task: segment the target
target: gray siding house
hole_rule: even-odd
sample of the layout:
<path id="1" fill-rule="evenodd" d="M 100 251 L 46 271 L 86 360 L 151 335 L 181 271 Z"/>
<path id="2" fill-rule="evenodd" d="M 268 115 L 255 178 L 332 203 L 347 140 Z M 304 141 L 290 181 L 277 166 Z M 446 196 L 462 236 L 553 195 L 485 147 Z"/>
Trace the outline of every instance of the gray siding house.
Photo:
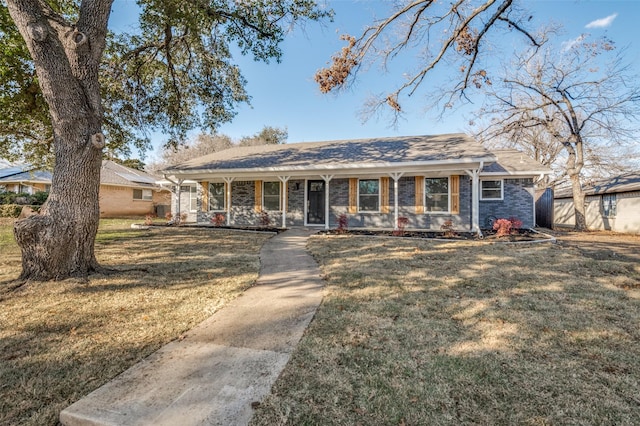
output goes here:
<path id="1" fill-rule="evenodd" d="M 588 230 L 607 230 L 626 233 L 640 234 L 640 173 L 632 172 L 599 181 L 584 187 L 585 199 L 585 213 Z M 570 188 L 555 191 L 554 210 L 555 226 L 573 227 L 575 223 L 574 205 L 572 192 Z"/>
<path id="2" fill-rule="evenodd" d="M 187 222 L 210 223 L 215 216 L 222 217 L 227 225 L 259 225 L 266 217 L 274 225 L 285 227 L 294 226 L 316 226 L 328 229 L 338 226 L 338 216 L 346 215 L 349 227 L 396 228 L 400 217 L 408 218 L 407 228 L 439 230 L 445 221 L 451 220 L 456 229 L 477 231 L 488 226 L 496 218 L 518 217 L 526 228 L 535 226 L 534 194 L 534 179 L 549 172 L 547 168 L 515 150 L 489 151 L 471 137 L 463 134 L 382 138 L 243 147 L 237 147 L 218 152 L 177 165 L 163 171 L 163 184 L 174 187 L 172 207 L 174 214 L 187 214 Z"/>

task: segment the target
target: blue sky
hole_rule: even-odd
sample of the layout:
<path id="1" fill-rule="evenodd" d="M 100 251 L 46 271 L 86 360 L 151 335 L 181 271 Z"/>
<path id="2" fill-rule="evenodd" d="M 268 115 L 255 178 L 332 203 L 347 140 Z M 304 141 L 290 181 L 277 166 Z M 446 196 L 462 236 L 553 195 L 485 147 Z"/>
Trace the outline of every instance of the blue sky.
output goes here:
<path id="1" fill-rule="evenodd" d="M 410 103 L 402 103 L 405 115 L 396 128 L 391 126 L 388 118 L 371 118 L 363 124 L 360 111 L 369 94 L 392 90 L 399 83 L 403 69 L 415 65 L 413 57 L 405 56 L 393 66 L 393 73 L 385 73 L 374 67 L 359 75 L 359 79 L 352 89 L 335 94 L 321 94 L 313 78 L 315 72 L 326 65 L 332 55 L 344 45 L 339 39 L 339 34 L 359 35 L 364 26 L 371 23 L 375 17 L 383 17 L 391 2 L 367 0 L 328 0 L 328 5 L 336 11 L 334 22 L 308 23 L 303 29 L 298 28 L 287 38 L 282 46 L 284 53 L 281 63 L 264 64 L 247 57 L 238 56 L 237 61 L 248 83 L 247 90 L 252 99 L 251 106 L 241 105 L 233 122 L 222 126 L 218 131 L 237 139 L 257 133 L 265 125 L 288 128 L 290 142 L 296 142 L 456 132 L 465 132 L 472 106 L 456 111 L 437 120 L 437 111 L 424 110 L 429 98 L 429 88 L 425 85 Z M 586 33 L 596 36 L 607 34 L 619 48 L 627 46 L 627 60 L 633 64 L 634 72 L 640 74 L 640 43 L 637 39 L 637 20 L 640 15 L 640 0 L 528 0 L 523 2 L 533 15 L 533 24 L 552 21 L 563 24 L 562 42 L 569 43 Z M 132 0 L 115 0 L 112 14 L 111 29 L 117 29 L 131 22 L 131 9 L 136 3 Z M 162 143 L 162 135 L 153 135 L 155 145 Z"/>

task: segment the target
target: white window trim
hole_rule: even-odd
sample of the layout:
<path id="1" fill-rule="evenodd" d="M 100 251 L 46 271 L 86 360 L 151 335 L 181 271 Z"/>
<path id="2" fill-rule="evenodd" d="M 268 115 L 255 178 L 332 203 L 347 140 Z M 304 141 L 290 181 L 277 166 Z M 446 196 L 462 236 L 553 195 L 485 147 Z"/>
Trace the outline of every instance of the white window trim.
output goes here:
<path id="1" fill-rule="evenodd" d="M 424 214 L 435 215 L 451 215 L 451 176 L 446 176 L 448 183 L 447 182 L 448 200 L 447 211 L 427 211 L 426 200 L 427 196 L 426 185 L 426 179 L 444 178 L 444 176 L 423 176 L 424 180 L 423 185 L 423 201 L 422 201 L 424 209 Z"/>
<path id="2" fill-rule="evenodd" d="M 480 191 L 479 198 L 482 201 L 500 201 L 504 200 L 504 179 L 490 179 L 486 178 L 488 179 L 480 179 L 479 190 Z M 483 195 L 483 182 L 485 182 L 486 181 L 496 181 L 500 182 L 500 198 L 485 198 Z"/>
<path id="3" fill-rule="evenodd" d="M 153 201 L 153 194 L 152 190 L 148 189 L 133 188 L 133 200 L 136 201 L 142 201 L 149 202 Z M 135 198 L 135 193 L 136 189 L 141 191 L 141 198 Z M 150 198 L 146 198 L 144 197 L 145 191 L 148 191 L 150 195 Z"/>
<path id="4" fill-rule="evenodd" d="M 209 182 L 208 186 L 206 189 L 208 193 L 207 206 L 207 210 L 210 212 L 226 212 L 227 200 L 227 183 L 223 182 Z M 210 185 L 215 184 L 219 184 L 222 183 L 223 185 L 223 208 L 221 209 L 210 209 L 210 205 L 211 205 L 210 201 L 212 195 L 210 189 Z"/>
<path id="5" fill-rule="evenodd" d="M 357 193 L 357 209 L 358 213 L 363 213 L 367 214 L 374 213 L 372 214 L 379 213 L 380 213 L 381 201 L 381 187 L 380 178 L 358 178 Z M 360 208 L 360 186 L 359 184 L 361 180 L 377 180 L 378 182 L 378 209 L 376 210 L 372 210 L 362 211 Z"/>
<path id="6" fill-rule="evenodd" d="M 262 189 L 261 193 L 262 197 L 262 209 L 263 211 L 274 212 L 278 212 L 282 211 L 282 202 L 283 186 L 281 181 L 263 181 L 262 184 Z M 277 210 L 267 210 L 264 202 L 265 196 L 265 184 L 268 183 L 274 183 L 274 182 L 279 184 L 279 202 L 278 204 L 279 206 Z"/>

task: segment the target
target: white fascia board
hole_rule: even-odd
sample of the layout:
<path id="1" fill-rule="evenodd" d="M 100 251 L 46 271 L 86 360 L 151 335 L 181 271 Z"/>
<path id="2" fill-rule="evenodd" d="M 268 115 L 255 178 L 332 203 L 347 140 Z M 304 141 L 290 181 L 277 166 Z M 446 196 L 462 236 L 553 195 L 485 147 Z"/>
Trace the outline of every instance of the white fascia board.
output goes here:
<path id="1" fill-rule="evenodd" d="M 175 180 L 179 179 L 173 175 L 172 175 L 168 177 L 171 178 L 174 182 L 170 180 L 166 179 L 162 179 L 155 181 L 156 184 L 162 186 L 166 186 L 175 185 L 175 184 Z M 190 184 L 195 184 L 198 182 L 195 180 L 183 180 L 183 182 L 182 183 L 187 185 Z"/>
<path id="2" fill-rule="evenodd" d="M 399 171 L 412 172 L 422 172 L 426 170 L 457 170 L 477 167 L 483 162 L 490 162 L 495 161 L 495 157 L 481 157 L 462 160 L 450 160 L 407 162 L 361 163 L 356 163 L 345 165 L 325 165 L 282 167 L 274 167 L 243 169 L 197 169 L 185 171 L 175 170 L 167 171 L 176 177 L 188 177 L 192 179 L 201 179 L 213 176 L 247 178 L 263 175 L 274 176 L 282 175 L 295 176 L 304 176 L 325 174 L 330 171 L 335 175 L 359 175 L 364 174 L 373 175 Z"/>
<path id="3" fill-rule="evenodd" d="M 551 171 L 516 171 L 512 172 L 480 172 L 479 175 L 481 177 L 504 177 L 508 178 L 509 177 L 518 176 L 522 177 L 525 176 L 536 177 L 547 174 L 551 174 Z"/>

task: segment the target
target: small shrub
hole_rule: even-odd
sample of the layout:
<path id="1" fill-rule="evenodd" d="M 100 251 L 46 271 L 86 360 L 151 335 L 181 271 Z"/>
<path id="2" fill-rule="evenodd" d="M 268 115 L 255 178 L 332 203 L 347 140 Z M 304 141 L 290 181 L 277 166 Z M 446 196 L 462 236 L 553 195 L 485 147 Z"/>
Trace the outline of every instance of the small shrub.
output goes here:
<path id="1" fill-rule="evenodd" d="M 148 226 L 153 224 L 153 221 L 156 216 L 153 214 L 147 214 L 145 217 L 145 219 L 144 224 Z"/>
<path id="2" fill-rule="evenodd" d="M 6 217 L 15 218 L 19 217 L 23 207 L 22 205 L 14 204 L 6 204 L 4 205 L 0 205 L 0 217 Z"/>
<path id="3" fill-rule="evenodd" d="M 179 217 L 178 225 L 181 225 L 185 223 L 187 218 L 187 213 L 181 213 Z"/>
<path id="4" fill-rule="evenodd" d="M 32 199 L 30 200 L 32 205 L 42 205 L 47 199 L 49 195 L 49 192 L 45 191 L 38 191 L 30 197 Z"/>
<path id="5" fill-rule="evenodd" d="M 348 230 L 348 216 L 344 213 L 337 216 L 337 220 L 338 224 L 337 232 L 341 234 L 346 233 Z"/>
<path id="6" fill-rule="evenodd" d="M 397 221 L 397 227 L 398 228 L 393 231 L 392 235 L 397 236 L 404 236 L 406 226 L 407 226 L 409 222 L 409 218 L 405 217 L 399 217 Z"/>
<path id="7" fill-rule="evenodd" d="M 522 225 L 522 221 L 514 217 L 507 218 L 509 219 L 501 218 L 494 221 L 493 228 L 496 232 L 496 236 L 499 237 L 509 235 L 516 232 Z"/>
<path id="8" fill-rule="evenodd" d="M 448 219 L 441 225 L 440 229 L 444 232 L 444 236 L 448 238 L 449 238 L 453 237 L 457 235 L 454 229 L 454 227 L 452 219 Z"/>
<path id="9" fill-rule="evenodd" d="M 211 223 L 215 225 L 213 226 L 219 227 L 224 225 L 226 221 L 225 215 L 221 213 L 216 213 L 211 219 Z"/>
<path id="10" fill-rule="evenodd" d="M 259 218 L 260 225 L 265 227 L 270 226 L 271 222 L 271 219 L 267 211 L 261 210 L 259 214 L 260 217 Z"/>
<path id="11" fill-rule="evenodd" d="M 173 214 L 171 212 L 167 212 L 165 215 L 165 220 L 166 218 L 167 222 L 171 222 L 172 218 L 173 218 Z"/>

